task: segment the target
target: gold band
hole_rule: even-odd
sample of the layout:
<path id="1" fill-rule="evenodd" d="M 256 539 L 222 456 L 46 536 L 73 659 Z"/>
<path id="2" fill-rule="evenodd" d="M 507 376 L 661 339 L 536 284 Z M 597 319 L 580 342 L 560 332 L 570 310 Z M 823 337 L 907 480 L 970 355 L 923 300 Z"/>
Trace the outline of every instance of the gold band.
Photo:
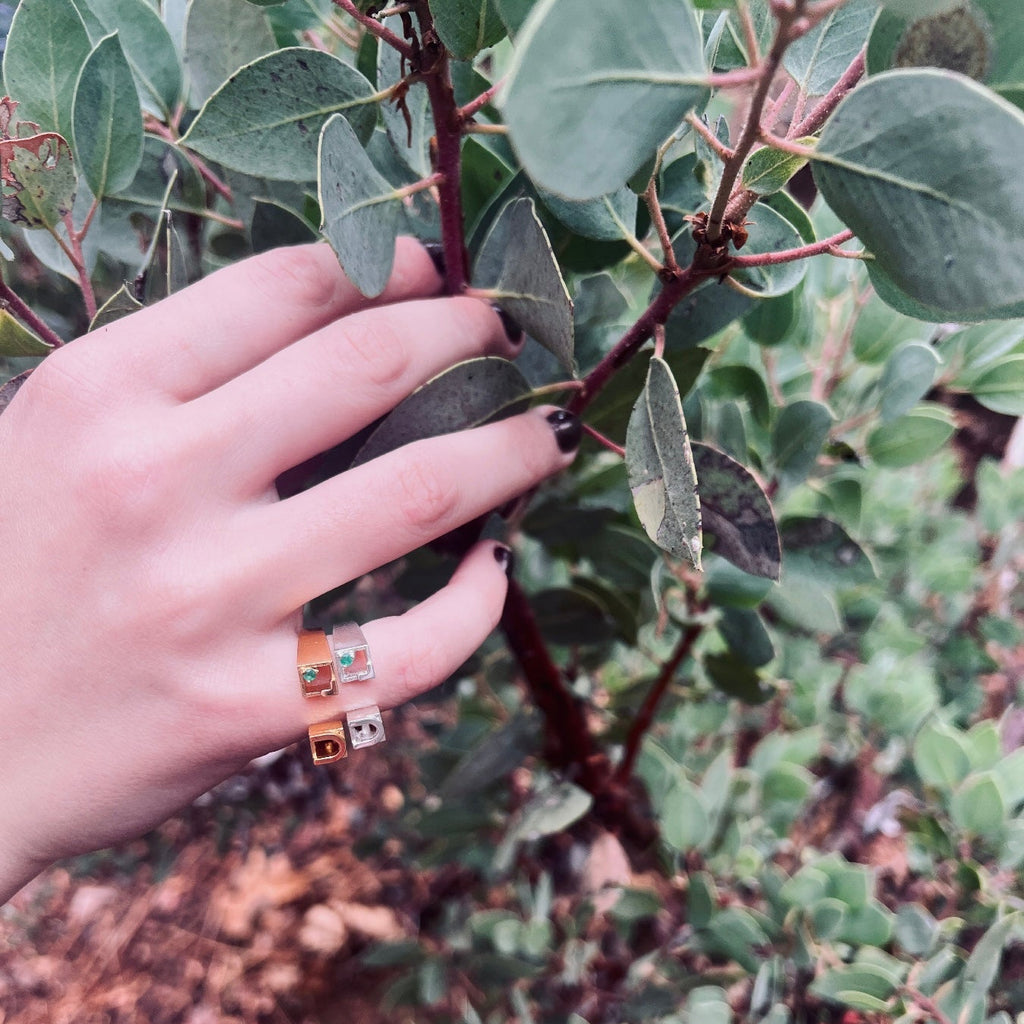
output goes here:
<path id="1" fill-rule="evenodd" d="M 335 663 L 330 642 L 323 630 L 300 630 L 298 635 L 297 658 L 297 671 L 303 695 L 308 698 L 334 695 L 338 693 L 338 678 L 335 668 Z"/>
<path id="2" fill-rule="evenodd" d="M 308 729 L 309 742 L 314 765 L 324 765 L 336 762 L 347 757 L 347 749 L 343 725 L 341 721 L 333 720 L 312 725 Z"/>

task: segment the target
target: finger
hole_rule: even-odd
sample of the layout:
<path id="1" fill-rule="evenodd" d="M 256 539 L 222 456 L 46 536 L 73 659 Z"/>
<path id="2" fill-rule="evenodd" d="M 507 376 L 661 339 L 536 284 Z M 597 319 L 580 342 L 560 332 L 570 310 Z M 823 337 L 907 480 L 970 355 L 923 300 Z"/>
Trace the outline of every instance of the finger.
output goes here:
<path id="1" fill-rule="evenodd" d="M 220 479 L 234 481 L 242 494 L 266 489 L 282 472 L 341 442 L 391 409 L 419 385 L 459 361 L 486 354 L 515 355 L 517 351 L 495 310 L 477 299 L 439 298 L 399 303 L 361 311 L 337 321 L 268 358 L 265 362 L 190 404 L 187 410 L 193 426 L 225 460 Z"/>
<path id="2" fill-rule="evenodd" d="M 549 406 L 470 430 L 415 442 L 348 471 L 282 502 L 251 506 L 232 541 L 246 547 L 253 586 L 252 606 L 275 621 L 318 595 L 390 561 L 511 500 L 570 463 L 581 435 L 579 420 Z M 260 602 L 270 602 L 263 612 Z"/>
<path id="3" fill-rule="evenodd" d="M 333 251 L 326 244 L 318 243 L 271 250 L 222 269 L 153 306 L 87 336 L 90 358 L 103 358 L 112 373 L 132 382 L 137 391 L 140 383 L 184 402 L 213 389 L 262 361 L 274 352 L 342 316 L 368 306 L 436 293 L 442 284 L 434 264 L 419 242 L 405 237 L 398 242 L 392 276 L 382 296 L 372 301 L 361 295 L 344 274 Z"/>
<path id="4" fill-rule="evenodd" d="M 483 541 L 471 550 L 446 586 L 404 614 L 372 621 L 362 626 L 376 671 L 373 679 L 363 682 L 343 684 L 337 697 L 307 699 L 302 697 L 294 680 L 295 639 L 284 639 L 280 660 L 282 675 L 268 683 L 274 690 L 259 701 L 263 713 L 256 728 L 267 749 L 276 749 L 303 737 L 308 726 L 374 704 L 383 710 L 402 704 L 444 681 L 477 650 L 499 621 L 507 587 L 508 549 L 493 541 Z"/>

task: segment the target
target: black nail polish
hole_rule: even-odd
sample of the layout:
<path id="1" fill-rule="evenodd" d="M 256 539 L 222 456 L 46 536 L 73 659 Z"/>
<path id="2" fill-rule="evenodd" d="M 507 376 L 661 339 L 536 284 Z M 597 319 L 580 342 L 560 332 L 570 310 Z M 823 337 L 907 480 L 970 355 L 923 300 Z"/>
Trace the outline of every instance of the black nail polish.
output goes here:
<path id="1" fill-rule="evenodd" d="M 496 544 L 493 550 L 495 559 L 509 578 L 511 578 L 514 568 L 514 555 L 511 549 L 501 544 Z"/>
<path id="2" fill-rule="evenodd" d="M 574 452 L 580 445 L 582 434 L 582 425 L 579 419 L 572 413 L 566 410 L 559 409 L 546 416 L 554 431 L 559 449 L 564 453 Z"/>
<path id="3" fill-rule="evenodd" d="M 443 245 L 438 242 L 424 243 L 424 248 L 434 264 L 438 274 L 443 279 L 446 275 L 446 265 Z"/>
<path id="4" fill-rule="evenodd" d="M 501 321 L 507 337 L 512 344 L 518 346 L 523 342 L 525 335 L 523 329 L 513 317 L 504 310 L 496 305 L 492 305 L 494 309 Z"/>

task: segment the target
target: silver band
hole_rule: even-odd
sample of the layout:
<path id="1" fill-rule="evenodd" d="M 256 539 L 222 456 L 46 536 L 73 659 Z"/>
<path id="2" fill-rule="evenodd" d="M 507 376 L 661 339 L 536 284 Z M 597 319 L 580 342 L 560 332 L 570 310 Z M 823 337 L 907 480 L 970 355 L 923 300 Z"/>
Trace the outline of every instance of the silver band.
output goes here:
<path id="1" fill-rule="evenodd" d="M 340 683 L 357 682 L 373 678 L 375 674 L 369 649 L 361 628 L 354 622 L 345 622 L 335 627 L 332 634 L 331 643 L 337 677 Z"/>
<path id="2" fill-rule="evenodd" d="M 370 706 L 349 712 L 346 717 L 350 744 L 354 750 L 375 745 L 384 742 L 386 737 L 380 709 L 375 705 Z"/>

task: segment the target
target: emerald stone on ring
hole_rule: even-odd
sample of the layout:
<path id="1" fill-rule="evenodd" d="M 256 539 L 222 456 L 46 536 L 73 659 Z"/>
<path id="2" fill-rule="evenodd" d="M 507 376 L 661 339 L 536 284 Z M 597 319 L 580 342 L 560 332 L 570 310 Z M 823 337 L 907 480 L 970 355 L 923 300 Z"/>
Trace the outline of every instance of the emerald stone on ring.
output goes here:
<path id="1" fill-rule="evenodd" d="M 354 622 L 346 622 L 335 627 L 332 634 L 332 644 L 335 670 L 340 683 L 357 682 L 373 678 L 375 674 L 367 642 L 359 626 Z"/>

